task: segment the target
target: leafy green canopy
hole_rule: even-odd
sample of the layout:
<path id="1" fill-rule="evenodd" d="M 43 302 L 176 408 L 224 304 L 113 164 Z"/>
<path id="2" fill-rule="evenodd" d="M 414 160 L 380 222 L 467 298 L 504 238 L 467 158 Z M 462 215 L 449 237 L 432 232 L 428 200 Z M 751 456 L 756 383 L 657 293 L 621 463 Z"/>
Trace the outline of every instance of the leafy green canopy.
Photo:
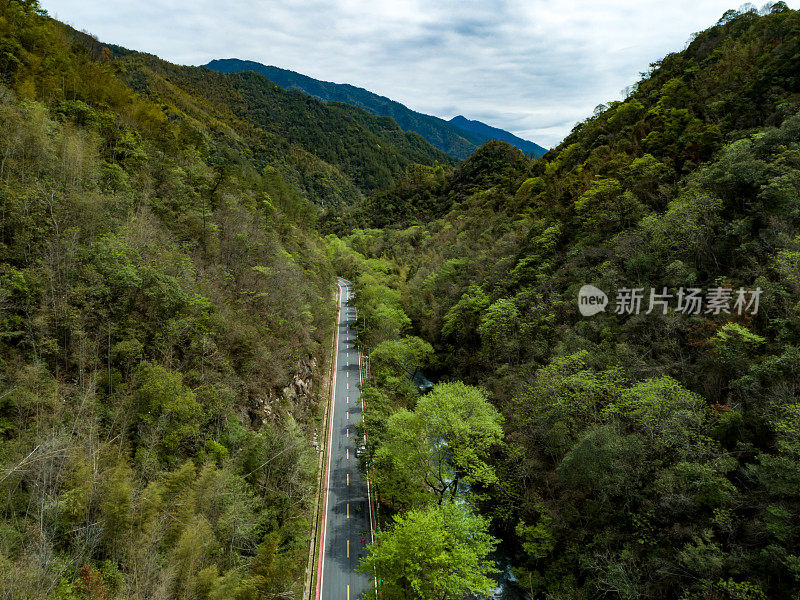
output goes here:
<path id="1" fill-rule="evenodd" d="M 494 586 L 494 582 L 488 575 L 496 571 L 488 557 L 498 542 L 485 532 L 486 525 L 481 517 L 471 514 L 462 506 L 447 502 L 424 509 L 412 510 L 403 515 L 395 517 L 390 529 L 380 540 L 379 544 L 369 547 L 369 553 L 359 566 L 359 571 L 371 577 L 377 571 L 380 575 L 380 597 L 390 600 L 419 599 L 458 600 L 468 593 L 486 596 Z"/>
<path id="2" fill-rule="evenodd" d="M 432 501 L 440 505 L 446 500 L 455 501 L 463 491 L 462 484 L 475 485 L 488 485 L 497 480 L 494 471 L 486 462 L 492 448 L 500 441 L 502 433 L 500 416 L 479 390 L 456 382 L 435 385 L 433 391 L 419 399 L 414 410 L 401 409 L 390 416 L 386 422 L 385 431 L 378 441 L 372 462 L 375 466 L 374 481 L 379 492 L 393 508 L 420 506 Z"/>

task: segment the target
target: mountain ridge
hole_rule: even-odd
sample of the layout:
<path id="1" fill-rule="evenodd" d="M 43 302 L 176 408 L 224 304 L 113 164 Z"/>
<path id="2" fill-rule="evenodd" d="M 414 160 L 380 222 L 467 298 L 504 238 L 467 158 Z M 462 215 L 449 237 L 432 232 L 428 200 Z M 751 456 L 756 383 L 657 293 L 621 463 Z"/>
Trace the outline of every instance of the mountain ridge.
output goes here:
<path id="1" fill-rule="evenodd" d="M 484 135 L 492 139 L 503 141 L 515 146 L 527 155 L 540 156 L 544 154 L 547 150 L 535 143 L 515 135 L 505 130 L 487 124 L 477 120 L 470 120 L 462 115 L 458 115 L 447 121 L 459 129 L 479 135 Z"/>
<path id="2" fill-rule="evenodd" d="M 476 121 L 470 121 L 463 117 L 470 129 L 463 128 L 452 122 L 461 116 L 449 120 L 415 111 L 392 99 L 353 85 L 322 81 L 294 71 L 247 60 L 230 58 L 226 59 L 215 59 L 202 66 L 214 71 L 231 74 L 246 71 L 253 71 L 266 77 L 284 89 L 299 91 L 325 102 L 341 102 L 358 107 L 376 116 L 387 116 L 393 118 L 404 131 L 413 131 L 419 134 L 437 149 L 459 159 L 465 159 L 479 147 L 492 139 L 499 139 L 511 143 L 527 154 L 541 157 L 548 149 L 504 130 Z"/>

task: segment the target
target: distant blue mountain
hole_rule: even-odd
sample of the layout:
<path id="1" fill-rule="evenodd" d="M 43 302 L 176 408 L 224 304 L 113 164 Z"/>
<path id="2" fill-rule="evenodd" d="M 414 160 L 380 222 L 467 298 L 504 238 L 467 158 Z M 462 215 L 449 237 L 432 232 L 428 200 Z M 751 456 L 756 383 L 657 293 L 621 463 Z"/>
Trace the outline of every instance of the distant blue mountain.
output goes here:
<path id="1" fill-rule="evenodd" d="M 507 131 L 486 124 L 480 121 L 474 120 L 470 120 L 460 115 L 450 119 L 449 123 L 462 130 L 487 137 L 489 139 L 495 139 L 505 141 L 515 146 L 528 155 L 541 156 L 548 150 L 533 142 L 521 138 Z"/>
<path id="2" fill-rule="evenodd" d="M 398 102 L 352 85 L 321 81 L 296 72 L 255 62 L 236 59 L 217 59 L 203 66 L 212 70 L 224 73 L 237 73 L 245 71 L 253 71 L 265 76 L 283 89 L 296 90 L 326 102 L 340 102 L 358 107 L 374 115 L 391 117 L 403 130 L 416 132 L 436 148 L 458 159 L 465 159 L 484 143 L 492 139 L 499 139 L 516 146 L 528 155 L 540 156 L 545 153 L 546 149 L 530 141 L 522 139 L 504 130 L 490 126 L 479 121 L 472 121 L 460 116 L 449 121 L 414 111 Z"/>

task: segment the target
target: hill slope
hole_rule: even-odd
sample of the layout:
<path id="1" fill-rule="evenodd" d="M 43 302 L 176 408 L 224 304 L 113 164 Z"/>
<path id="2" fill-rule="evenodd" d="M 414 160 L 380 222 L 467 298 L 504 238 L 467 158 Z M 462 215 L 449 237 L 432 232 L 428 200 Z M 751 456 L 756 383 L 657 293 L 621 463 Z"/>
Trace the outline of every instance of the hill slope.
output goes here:
<path id="1" fill-rule="evenodd" d="M 322 161 L 296 144 L 266 133 L 179 85 L 186 72 L 170 81 L 160 74 L 170 70 L 153 59 L 114 60 L 108 47 L 43 15 L 35 2 L 0 2 L 0 156 L 0 477 L 0 597 L 36 600 L 95 598 L 299 597 L 313 508 L 317 453 L 312 443 L 323 403 L 316 389 L 333 329 L 332 271 L 315 226 L 317 210 L 286 183 L 277 168 L 323 170 Z M 330 165 L 334 185 L 349 181 Z"/>
<path id="2" fill-rule="evenodd" d="M 491 139 L 500 139 L 516 144 L 525 152 L 537 156 L 544 154 L 546 149 L 503 130 L 491 127 L 480 122 L 463 120 L 466 127 L 461 127 L 459 123 L 416 112 L 397 102 L 355 86 L 321 81 L 292 71 L 251 61 L 235 59 L 217 59 L 205 64 L 207 68 L 226 73 L 236 73 L 251 71 L 262 74 L 286 90 L 297 90 L 326 102 L 341 102 L 361 108 L 374 115 L 391 117 L 405 131 L 417 132 L 436 148 L 456 158 L 465 159 L 479 146 Z"/>

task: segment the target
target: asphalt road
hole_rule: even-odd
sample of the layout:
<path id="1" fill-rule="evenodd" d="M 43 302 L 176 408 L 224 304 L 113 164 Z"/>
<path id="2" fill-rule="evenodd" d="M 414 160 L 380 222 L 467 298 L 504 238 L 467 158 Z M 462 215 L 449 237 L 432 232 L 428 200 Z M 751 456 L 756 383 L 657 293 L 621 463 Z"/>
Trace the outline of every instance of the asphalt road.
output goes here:
<path id="1" fill-rule="evenodd" d="M 367 484 L 359 473 L 356 452 L 362 440 L 357 436 L 354 425 L 361 420 L 362 408 L 359 389 L 360 377 L 358 350 L 355 345 L 355 331 L 349 327 L 355 325 L 356 316 L 355 308 L 346 306 L 353 285 L 340 278 L 338 282 L 341 292 L 340 300 L 334 392 L 332 405 L 327 468 L 327 485 L 321 565 L 316 597 L 325 600 L 354 600 L 373 585 L 373 579 L 355 572 L 365 547 L 371 540 L 371 520 Z"/>

